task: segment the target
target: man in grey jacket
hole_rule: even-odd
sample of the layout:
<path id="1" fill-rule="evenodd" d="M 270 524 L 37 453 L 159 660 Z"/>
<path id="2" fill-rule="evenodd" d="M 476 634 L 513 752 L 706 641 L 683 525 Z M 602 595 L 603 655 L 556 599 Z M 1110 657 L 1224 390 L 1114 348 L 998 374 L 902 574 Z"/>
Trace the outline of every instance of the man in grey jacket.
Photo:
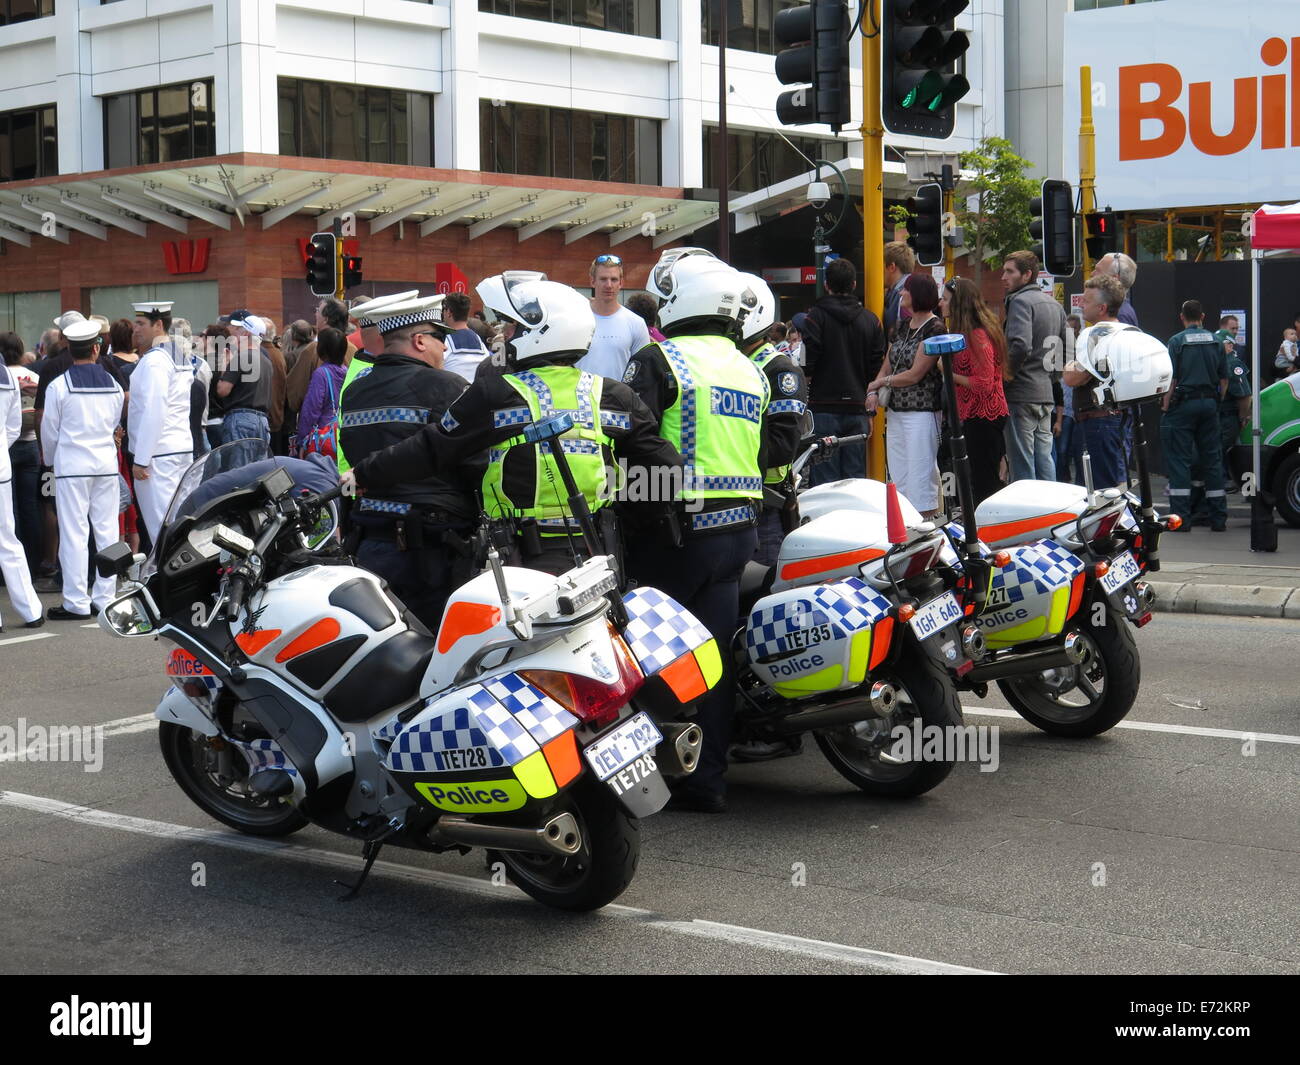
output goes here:
<path id="1" fill-rule="evenodd" d="M 1009 412 L 1005 432 L 1010 481 L 1022 479 L 1055 480 L 1052 431 L 1053 381 L 1065 366 L 1067 350 L 1065 309 L 1048 294 L 1035 286 L 1039 266 L 1036 256 L 1027 250 L 1008 254 L 1001 275 L 1006 292 L 1006 331 L 1009 379 L 1004 386 Z"/>

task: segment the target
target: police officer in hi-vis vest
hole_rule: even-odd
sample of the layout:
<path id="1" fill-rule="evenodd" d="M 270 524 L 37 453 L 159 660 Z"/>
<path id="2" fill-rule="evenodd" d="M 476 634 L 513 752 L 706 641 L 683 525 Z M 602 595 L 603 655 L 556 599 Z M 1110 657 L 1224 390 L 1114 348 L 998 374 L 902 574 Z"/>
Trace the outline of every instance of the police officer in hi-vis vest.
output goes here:
<path id="1" fill-rule="evenodd" d="M 674 249 L 664 254 L 652 271 L 647 288 L 660 299 L 659 326 L 668 339 L 648 345 L 632 356 L 624 378 L 658 420 L 661 434 L 680 451 L 685 466 L 676 520 L 661 537 L 640 536 L 629 542 L 628 569 L 638 582 L 660 588 L 693 613 L 726 650 L 738 625 L 740 573 L 757 548 L 757 510 L 762 502 L 764 473 L 761 456 L 768 423 L 769 385 L 762 371 L 735 346 L 746 316 L 757 308 L 758 297 L 742 275 L 701 249 Z M 721 682 L 699 702 L 696 719 L 705 733 L 699 767 L 674 796 L 674 806 L 704 812 L 721 812 L 726 809 L 724 781 L 734 699 L 734 680 L 728 667 Z"/>
<path id="2" fill-rule="evenodd" d="M 1169 480 L 1170 509 L 1183 519 L 1182 530 L 1190 528 L 1192 512 L 1192 467 L 1204 471 L 1205 499 L 1212 531 L 1226 530 L 1226 506 L 1220 436 L 1219 405 L 1228 385 L 1228 364 L 1223 344 L 1204 328 L 1202 307 L 1198 300 L 1184 302 L 1180 313 L 1185 328 L 1171 339 L 1168 344 L 1173 370 L 1173 387 L 1165 396 L 1165 412 L 1160 426 Z"/>
<path id="3" fill-rule="evenodd" d="M 605 550 L 616 554 L 614 529 L 604 518 L 617 486 L 612 481 L 616 458 L 631 468 L 676 472 L 681 458 L 658 434 L 654 418 L 626 385 L 577 369 L 573 364 L 586 353 L 596 326 L 588 301 L 574 290 L 533 271 L 511 271 L 485 279 L 476 289 L 487 310 L 516 326 L 507 348 L 512 370 L 502 376 L 480 374 L 439 420 L 400 444 L 353 464 L 356 483 L 370 494 L 382 492 L 385 486 L 456 468 L 486 450 L 488 463 L 480 486 L 485 514 L 514 524 L 518 560 L 529 567 L 559 574 L 575 565 L 572 538 L 581 534 L 567 507 L 568 495 L 553 458 L 521 437 L 523 427 L 560 411 L 574 415 L 574 426 L 559 439 L 573 475 L 606 538 Z"/>

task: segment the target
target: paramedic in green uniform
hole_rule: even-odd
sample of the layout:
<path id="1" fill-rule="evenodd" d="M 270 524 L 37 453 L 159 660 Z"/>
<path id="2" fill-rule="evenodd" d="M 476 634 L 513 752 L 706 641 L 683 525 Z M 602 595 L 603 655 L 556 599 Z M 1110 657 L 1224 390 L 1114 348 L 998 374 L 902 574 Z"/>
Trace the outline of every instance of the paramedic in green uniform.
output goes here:
<path id="1" fill-rule="evenodd" d="M 1227 387 L 1229 372 L 1224 345 L 1203 327 L 1203 309 L 1198 301 L 1190 300 L 1182 305 L 1181 316 L 1185 328 L 1171 339 L 1168 345 L 1173 369 L 1173 387 L 1165 398 L 1165 412 L 1161 426 L 1168 475 L 1171 510 L 1183 518 L 1183 528 L 1189 528 L 1192 510 L 1193 467 L 1204 469 L 1205 497 L 1213 531 L 1224 531 L 1226 527 L 1226 506 L 1220 438 L 1219 403 Z"/>

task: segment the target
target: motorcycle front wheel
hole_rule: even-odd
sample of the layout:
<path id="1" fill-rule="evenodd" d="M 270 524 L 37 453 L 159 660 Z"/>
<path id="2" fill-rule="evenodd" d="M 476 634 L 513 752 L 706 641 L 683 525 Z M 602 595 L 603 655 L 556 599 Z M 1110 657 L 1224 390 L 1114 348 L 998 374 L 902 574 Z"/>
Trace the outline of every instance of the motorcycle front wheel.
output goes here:
<path id="1" fill-rule="evenodd" d="M 895 665 L 872 675 L 872 680 L 888 680 L 896 686 L 898 698 L 893 711 L 887 718 L 874 717 L 813 733 L 819 748 L 833 767 L 847 780 L 868 794 L 889 797 L 913 797 L 933 789 L 947 777 L 953 768 L 954 760 L 914 758 L 898 763 L 889 761 L 896 747 L 895 730 L 902 726 L 914 737 L 917 719 L 922 731 L 928 727 L 962 726 L 961 701 L 949 675 L 917 646 L 907 646 Z"/>
<path id="2" fill-rule="evenodd" d="M 1104 625 L 1079 627 L 1087 650 L 1084 659 L 1076 666 L 1048 670 L 998 681 L 1000 689 L 1013 708 L 1030 723 L 1049 734 L 1074 738 L 1090 737 L 1107 731 L 1124 718 L 1134 704 L 1140 683 L 1140 662 L 1137 645 L 1128 622 L 1107 608 Z"/>
<path id="3" fill-rule="evenodd" d="M 159 732 L 159 741 L 164 761 L 173 778 L 189 798 L 210 816 L 231 827 L 250 835 L 269 837 L 288 836 L 310 823 L 296 809 L 277 799 L 254 799 L 246 793 L 247 764 L 238 752 L 231 750 L 228 769 L 224 772 L 220 766 L 220 750 L 207 736 L 173 723 L 161 722 Z"/>
<path id="4" fill-rule="evenodd" d="M 608 786 L 588 774 L 566 794 L 567 809 L 577 821 L 582 837 L 582 848 L 577 854 L 567 857 L 519 852 L 491 851 L 488 856 L 490 863 L 503 862 L 511 881 L 532 898 L 554 908 L 577 912 L 591 911 L 607 905 L 623 893 L 635 875 L 640 853 L 639 821 L 626 813 Z"/>

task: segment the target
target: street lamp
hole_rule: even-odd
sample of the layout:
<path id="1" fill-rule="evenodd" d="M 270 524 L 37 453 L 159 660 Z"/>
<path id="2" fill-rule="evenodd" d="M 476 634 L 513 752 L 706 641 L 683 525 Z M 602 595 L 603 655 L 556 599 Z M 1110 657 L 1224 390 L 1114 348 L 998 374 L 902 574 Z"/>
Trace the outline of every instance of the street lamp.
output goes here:
<path id="1" fill-rule="evenodd" d="M 807 200 L 817 213 L 813 237 L 814 241 L 816 280 L 816 299 L 820 300 L 824 293 L 824 255 L 831 250 L 825 242 L 840 226 L 846 218 L 850 201 L 848 184 L 843 174 L 835 164 L 827 160 L 817 159 L 815 163 L 815 180 L 809 184 L 806 195 Z M 830 167 L 839 181 L 842 201 L 840 213 L 828 230 L 823 225 L 822 209 L 829 203 L 831 196 L 828 184 L 820 179 L 822 166 Z"/>

